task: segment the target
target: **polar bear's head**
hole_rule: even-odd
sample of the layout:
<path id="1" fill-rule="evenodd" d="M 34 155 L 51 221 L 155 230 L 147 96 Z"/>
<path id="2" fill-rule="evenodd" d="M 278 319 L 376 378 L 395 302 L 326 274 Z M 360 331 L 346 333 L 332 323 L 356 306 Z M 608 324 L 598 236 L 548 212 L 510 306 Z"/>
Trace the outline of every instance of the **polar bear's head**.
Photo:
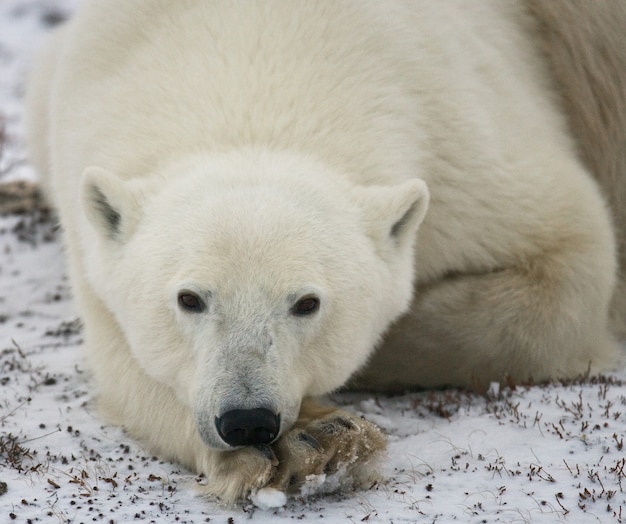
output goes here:
<path id="1" fill-rule="evenodd" d="M 128 342 L 133 357 L 150 377 L 171 387 L 181 401 L 193 411 L 199 433 L 208 446 L 220 449 L 271 441 L 295 422 L 302 398 L 334 391 L 363 365 L 389 324 L 406 309 L 412 293 L 414 237 L 427 209 L 428 195 L 424 182 L 411 180 L 392 187 L 354 187 L 343 176 L 308 157 L 248 151 L 186 160 L 148 177 L 123 178 L 94 167 L 86 170 L 82 186 L 83 207 L 89 224 L 83 236 L 88 278 L 95 291 L 114 314 Z"/>

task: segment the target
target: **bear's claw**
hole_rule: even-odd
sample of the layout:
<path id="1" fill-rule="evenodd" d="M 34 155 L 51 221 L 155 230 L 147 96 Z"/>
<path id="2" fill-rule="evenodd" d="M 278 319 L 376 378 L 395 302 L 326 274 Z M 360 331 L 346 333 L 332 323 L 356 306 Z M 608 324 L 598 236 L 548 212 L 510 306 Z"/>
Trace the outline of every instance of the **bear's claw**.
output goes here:
<path id="1" fill-rule="evenodd" d="M 278 459 L 275 454 L 273 450 L 269 445 L 265 444 L 258 444 L 260 445 L 252 446 L 262 453 L 263 456 L 269 460 L 272 466 L 277 466 L 279 463 Z"/>

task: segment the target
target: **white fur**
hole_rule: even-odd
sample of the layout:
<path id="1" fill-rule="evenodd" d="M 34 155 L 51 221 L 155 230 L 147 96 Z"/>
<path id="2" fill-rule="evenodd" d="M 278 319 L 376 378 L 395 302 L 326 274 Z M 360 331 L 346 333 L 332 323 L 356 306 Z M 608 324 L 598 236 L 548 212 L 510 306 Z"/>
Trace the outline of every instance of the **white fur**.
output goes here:
<path id="1" fill-rule="evenodd" d="M 214 493 L 234 493 L 245 472 L 228 470 L 213 420 L 229 408 L 269 405 L 282 415 L 281 433 L 295 423 L 302 398 L 332 392 L 362 368 L 363 385 L 384 389 L 450 384 L 479 385 L 508 376 L 522 380 L 569 376 L 608 365 L 616 348 L 605 322 L 615 279 L 614 239 L 607 212 L 596 185 L 577 159 L 526 26 L 530 24 L 518 4 L 498 1 L 227 2 L 151 0 L 89 1 L 58 35 L 33 79 L 30 96 L 33 157 L 42 173 L 50 173 L 50 186 L 64 227 L 72 281 L 86 327 L 87 349 L 106 412 L 154 449 L 215 477 Z M 313 293 L 321 298 L 321 310 L 310 318 L 295 318 L 289 311 L 299 297 Z M 180 311 L 176 296 L 183 289 L 198 293 L 209 307 L 202 314 Z M 373 357 L 373 350 L 394 320 L 409 310 Z"/>

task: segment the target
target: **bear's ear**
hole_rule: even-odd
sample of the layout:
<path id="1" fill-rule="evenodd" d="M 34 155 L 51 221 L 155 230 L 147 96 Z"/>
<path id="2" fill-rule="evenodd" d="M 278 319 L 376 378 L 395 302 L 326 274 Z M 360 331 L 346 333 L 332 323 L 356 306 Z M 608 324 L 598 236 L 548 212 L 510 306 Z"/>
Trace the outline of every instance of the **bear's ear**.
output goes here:
<path id="1" fill-rule="evenodd" d="M 425 216 L 429 202 L 429 193 L 425 182 L 419 179 L 413 179 L 394 186 L 370 186 L 358 189 L 358 195 L 370 237 L 374 240 L 382 253 L 404 247 L 413 242 L 418 228 Z"/>
<path id="2" fill-rule="evenodd" d="M 99 167 L 89 167 L 83 172 L 81 184 L 81 199 L 84 212 L 88 220 L 95 229 L 106 238 L 119 242 L 125 242 L 132 234 L 141 216 L 139 201 L 137 192 L 133 190 L 130 183 L 111 173 Z"/>

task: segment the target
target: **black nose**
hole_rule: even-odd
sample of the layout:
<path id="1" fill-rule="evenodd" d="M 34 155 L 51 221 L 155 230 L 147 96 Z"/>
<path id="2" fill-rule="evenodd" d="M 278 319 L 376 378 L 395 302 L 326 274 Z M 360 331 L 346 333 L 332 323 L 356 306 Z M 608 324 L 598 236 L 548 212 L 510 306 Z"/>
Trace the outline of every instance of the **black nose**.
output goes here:
<path id="1" fill-rule="evenodd" d="M 274 440 L 278 434 L 280 426 L 280 416 L 265 408 L 257 408 L 255 409 L 237 409 L 226 412 L 220 417 L 215 420 L 216 427 L 219 434 L 223 441 L 233 447 L 254 445 L 261 444 L 268 444 Z"/>

